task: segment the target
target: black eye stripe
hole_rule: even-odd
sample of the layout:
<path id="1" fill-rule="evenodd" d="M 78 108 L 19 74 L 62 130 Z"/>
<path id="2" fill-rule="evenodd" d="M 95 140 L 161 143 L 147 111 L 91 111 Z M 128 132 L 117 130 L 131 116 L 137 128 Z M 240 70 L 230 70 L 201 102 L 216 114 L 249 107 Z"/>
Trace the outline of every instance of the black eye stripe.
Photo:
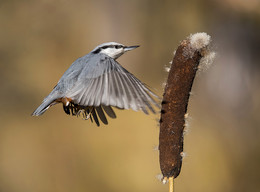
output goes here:
<path id="1" fill-rule="evenodd" d="M 92 53 L 98 54 L 96 53 L 98 53 L 103 49 L 112 48 L 116 48 L 117 49 L 125 47 L 122 45 L 106 45 L 104 46 L 99 48 Z"/>
<path id="2" fill-rule="evenodd" d="M 98 50 L 96 50 L 92 52 L 96 54 L 99 53 L 101 50 L 101 48 L 96 49 Z"/>

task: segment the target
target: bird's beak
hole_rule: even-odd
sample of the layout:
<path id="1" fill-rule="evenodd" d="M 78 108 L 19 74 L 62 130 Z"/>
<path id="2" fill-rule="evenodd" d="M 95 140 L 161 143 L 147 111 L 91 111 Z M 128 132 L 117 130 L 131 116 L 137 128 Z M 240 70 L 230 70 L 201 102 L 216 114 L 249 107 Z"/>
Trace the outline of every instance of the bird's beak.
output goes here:
<path id="1" fill-rule="evenodd" d="M 139 45 L 135 45 L 137 46 L 125 46 L 124 49 L 125 52 L 128 51 L 132 50 L 139 47 Z"/>

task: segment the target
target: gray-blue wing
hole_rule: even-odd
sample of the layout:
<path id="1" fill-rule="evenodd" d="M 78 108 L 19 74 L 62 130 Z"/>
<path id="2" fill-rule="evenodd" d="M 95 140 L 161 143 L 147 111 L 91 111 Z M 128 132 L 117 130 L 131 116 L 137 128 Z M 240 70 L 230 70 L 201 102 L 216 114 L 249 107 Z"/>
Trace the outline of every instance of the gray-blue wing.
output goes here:
<path id="1" fill-rule="evenodd" d="M 123 109 L 132 109 L 136 111 L 141 110 L 147 114 L 149 110 L 155 113 L 155 110 L 153 109 L 153 105 L 159 107 L 157 103 L 153 97 L 159 98 L 151 91 L 139 80 L 132 74 L 122 67 L 121 65 L 111 58 L 103 55 L 102 57 L 98 57 L 92 61 L 92 65 L 87 65 L 85 67 L 77 78 L 77 80 L 72 88 L 66 93 L 66 97 L 71 98 L 75 104 L 82 106 L 92 106 L 97 107 L 101 105 L 104 106 L 110 106 L 117 107 Z"/>

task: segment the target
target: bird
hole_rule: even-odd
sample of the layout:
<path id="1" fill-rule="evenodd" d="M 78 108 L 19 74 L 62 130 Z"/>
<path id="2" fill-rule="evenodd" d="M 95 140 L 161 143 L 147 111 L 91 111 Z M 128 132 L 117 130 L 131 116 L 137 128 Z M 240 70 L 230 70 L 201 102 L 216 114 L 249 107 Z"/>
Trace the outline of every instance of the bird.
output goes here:
<path id="1" fill-rule="evenodd" d="M 112 107 L 120 109 L 131 109 L 135 111 L 142 111 L 146 114 L 150 114 L 148 112 L 157 113 L 153 107 L 159 108 L 157 100 L 159 98 L 147 85 L 143 83 L 131 73 L 118 63 L 117 60 L 120 56 L 129 51 L 138 48 L 140 45 L 132 46 L 126 46 L 122 44 L 114 42 L 110 42 L 99 45 L 86 55 L 75 60 L 62 76 L 56 85 L 47 97 L 45 97 L 41 104 L 32 114 L 32 116 L 39 116 L 52 106 L 59 103 L 63 103 L 63 109 L 67 115 L 82 116 L 85 120 L 89 119 L 98 126 L 100 126 L 100 119 L 103 124 L 109 124 L 106 115 L 114 119 L 116 115 Z"/>

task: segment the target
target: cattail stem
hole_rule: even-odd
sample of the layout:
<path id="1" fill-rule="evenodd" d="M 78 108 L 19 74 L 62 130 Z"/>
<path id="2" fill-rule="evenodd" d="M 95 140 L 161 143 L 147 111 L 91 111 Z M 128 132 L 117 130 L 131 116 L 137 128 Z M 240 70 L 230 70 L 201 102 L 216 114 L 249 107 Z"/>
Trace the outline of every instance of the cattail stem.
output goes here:
<path id="1" fill-rule="evenodd" d="M 193 82 L 201 59 L 207 55 L 208 51 L 208 46 L 210 42 L 210 37 L 205 33 L 198 33 L 193 35 L 192 35 L 185 40 L 183 40 L 177 49 L 172 61 L 171 69 L 170 69 L 163 97 L 161 113 L 160 126 L 159 146 L 160 156 L 160 166 L 163 176 L 173 180 L 175 178 L 179 175 L 182 165 L 183 143 L 183 132 L 185 125 L 185 115 L 187 111 L 188 102 Z"/>
<path id="2" fill-rule="evenodd" d="M 174 192 L 174 179 L 175 178 L 171 177 L 169 179 L 169 192 Z"/>

